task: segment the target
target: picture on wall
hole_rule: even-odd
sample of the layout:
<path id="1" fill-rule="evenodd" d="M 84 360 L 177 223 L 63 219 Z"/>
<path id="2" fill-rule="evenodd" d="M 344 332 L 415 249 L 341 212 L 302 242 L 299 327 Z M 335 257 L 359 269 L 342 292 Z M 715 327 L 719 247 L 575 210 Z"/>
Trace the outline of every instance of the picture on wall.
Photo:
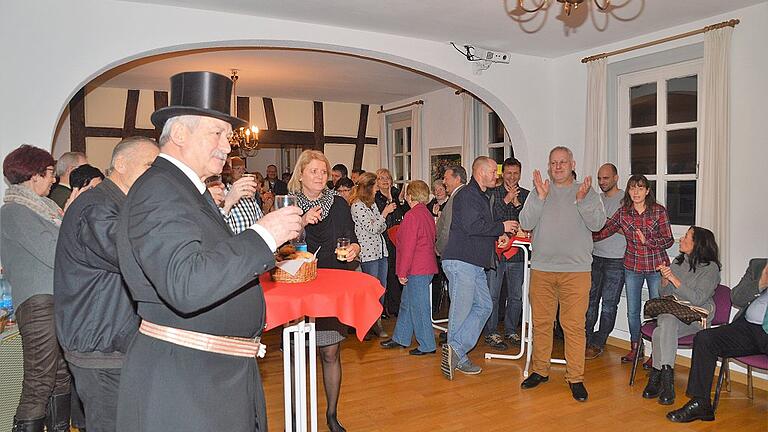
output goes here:
<path id="1" fill-rule="evenodd" d="M 438 179 L 442 179 L 445 171 L 447 167 L 462 164 L 461 147 L 448 147 L 444 148 L 430 149 L 430 177 L 431 183 Z"/>

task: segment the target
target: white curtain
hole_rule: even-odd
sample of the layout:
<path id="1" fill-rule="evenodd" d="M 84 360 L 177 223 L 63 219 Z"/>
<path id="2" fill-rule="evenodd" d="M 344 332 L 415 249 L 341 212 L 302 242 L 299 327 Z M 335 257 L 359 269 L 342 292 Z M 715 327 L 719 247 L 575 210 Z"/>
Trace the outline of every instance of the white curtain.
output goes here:
<path id="1" fill-rule="evenodd" d="M 422 104 L 415 104 L 411 106 L 411 179 L 421 179 L 425 178 L 422 164 L 427 158 L 423 156 L 425 149 L 422 140 Z"/>
<path id="2" fill-rule="evenodd" d="M 379 129 L 377 143 L 380 154 L 380 158 L 379 167 L 384 168 L 389 168 L 388 144 L 387 141 L 388 131 L 386 121 L 386 113 L 377 113 L 379 125 Z"/>
<path id="3" fill-rule="evenodd" d="M 475 119 L 474 112 L 475 100 L 473 96 L 466 92 L 461 93 L 463 112 L 463 126 L 462 149 L 462 165 L 467 168 L 472 162 L 476 155 L 474 142 L 475 130 Z"/>
<path id="4" fill-rule="evenodd" d="M 707 32 L 705 36 L 705 48 L 702 78 L 702 109 L 700 147 L 700 188 L 701 192 L 700 215 L 700 225 L 713 231 L 720 249 L 720 260 L 728 266 L 729 254 L 729 146 L 729 56 L 733 27 L 725 27 Z M 723 283 L 728 283 L 727 276 L 729 272 L 723 272 Z"/>
<path id="5" fill-rule="evenodd" d="M 606 57 L 587 63 L 588 76 L 587 87 L 587 97 L 584 159 L 580 169 L 578 164 L 576 170 L 581 178 L 588 176 L 595 178 L 598 168 L 607 161 L 607 103 L 606 96 L 607 62 Z"/>

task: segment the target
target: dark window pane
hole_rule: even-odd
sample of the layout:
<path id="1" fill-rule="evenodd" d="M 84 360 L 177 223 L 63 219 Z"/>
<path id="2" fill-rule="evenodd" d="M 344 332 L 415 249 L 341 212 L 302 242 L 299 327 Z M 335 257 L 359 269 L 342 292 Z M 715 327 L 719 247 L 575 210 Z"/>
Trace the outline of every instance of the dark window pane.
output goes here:
<path id="1" fill-rule="evenodd" d="M 498 163 L 496 164 L 502 164 L 504 160 L 504 148 L 502 147 L 493 147 L 489 148 L 489 157 L 495 161 Z"/>
<path id="2" fill-rule="evenodd" d="M 646 133 L 644 134 L 632 134 L 630 141 L 630 150 L 631 174 L 656 174 L 656 133 Z"/>
<path id="3" fill-rule="evenodd" d="M 657 195 L 656 190 L 656 180 L 649 180 L 650 186 L 651 191 L 654 197 L 658 196 Z"/>
<path id="4" fill-rule="evenodd" d="M 630 88 L 630 119 L 631 127 L 643 127 L 656 125 L 657 109 L 657 94 L 656 83 L 654 82 Z"/>
<path id="5" fill-rule="evenodd" d="M 697 117 L 697 75 L 692 76 L 672 79 L 667 81 L 667 106 L 668 116 L 667 123 L 678 123 L 696 121 Z"/>
<path id="6" fill-rule="evenodd" d="M 394 175 L 395 179 L 393 180 L 398 181 L 403 180 L 403 172 L 404 166 L 403 161 L 403 157 L 395 157 L 395 173 Z"/>
<path id="7" fill-rule="evenodd" d="M 411 177 L 410 173 L 411 169 L 411 157 L 409 156 L 405 156 L 405 169 L 403 172 L 403 179 L 406 179 L 406 176 L 409 180 Z"/>
<path id="8" fill-rule="evenodd" d="M 406 129 L 406 152 L 410 152 L 411 150 L 412 129 L 409 125 Z"/>
<path id="9" fill-rule="evenodd" d="M 394 134 L 394 153 L 401 153 L 403 152 L 403 148 L 404 142 L 403 129 L 395 129 Z"/>
<path id="10" fill-rule="evenodd" d="M 695 224 L 696 198 L 696 180 L 688 180 L 686 181 L 671 181 L 667 182 L 667 201 L 666 205 L 671 224 L 689 226 Z"/>
<path id="11" fill-rule="evenodd" d="M 696 140 L 697 138 L 697 130 L 695 129 L 686 129 L 670 131 L 667 134 L 667 172 L 670 174 L 692 174 L 696 172 L 697 150 Z"/>
<path id="12" fill-rule="evenodd" d="M 489 114 L 489 143 L 495 143 L 504 142 L 504 125 L 499 117 L 494 111 Z"/>

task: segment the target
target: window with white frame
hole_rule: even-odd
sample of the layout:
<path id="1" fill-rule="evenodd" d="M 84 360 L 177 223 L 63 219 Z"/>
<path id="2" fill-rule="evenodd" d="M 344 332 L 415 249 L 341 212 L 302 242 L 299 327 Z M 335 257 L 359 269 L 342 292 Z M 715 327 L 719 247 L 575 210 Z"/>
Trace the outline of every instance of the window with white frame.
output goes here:
<path id="1" fill-rule="evenodd" d="M 493 111 L 487 110 L 487 118 L 488 156 L 492 159 L 496 161 L 500 167 L 506 158 L 514 157 L 514 150 L 511 141 L 503 123 L 498 115 Z"/>
<path id="2" fill-rule="evenodd" d="M 620 76 L 618 86 L 618 151 L 620 176 L 625 179 L 634 174 L 644 174 L 651 183 L 657 201 L 666 206 L 675 236 L 679 236 L 697 221 L 697 207 L 700 181 L 698 176 L 701 99 L 701 60 L 697 60 L 638 72 Z"/>
<path id="3" fill-rule="evenodd" d="M 390 123 L 389 128 L 390 142 L 392 143 L 391 164 L 391 171 L 394 184 L 401 185 L 408 182 L 411 178 L 412 146 L 411 147 L 412 129 L 410 120 Z"/>

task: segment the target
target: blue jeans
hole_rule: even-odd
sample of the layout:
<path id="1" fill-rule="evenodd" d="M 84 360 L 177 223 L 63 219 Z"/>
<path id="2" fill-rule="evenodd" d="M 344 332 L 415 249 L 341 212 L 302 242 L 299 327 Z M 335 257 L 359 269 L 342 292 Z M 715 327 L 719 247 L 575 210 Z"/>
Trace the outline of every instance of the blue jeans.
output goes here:
<path id="1" fill-rule="evenodd" d="M 431 352 L 436 350 L 436 345 L 431 323 L 431 316 L 429 302 L 430 290 L 429 286 L 433 275 L 410 275 L 403 291 L 400 304 L 398 316 L 392 339 L 400 345 L 409 346 L 414 334 L 419 345 L 418 349 L 423 352 Z"/>
<path id="2" fill-rule="evenodd" d="M 386 289 L 387 284 L 388 266 L 388 261 L 386 257 L 366 262 L 361 262 L 361 271 L 378 279 L 382 286 Z M 380 302 L 383 306 L 384 302 L 384 294 L 380 299 Z"/>
<path id="3" fill-rule="evenodd" d="M 449 317 L 447 341 L 459 357 L 458 365 L 465 364 L 468 360 L 467 353 L 473 349 L 492 310 L 491 299 L 485 272 L 481 267 L 457 260 L 443 260 L 443 268 L 449 281 L 449 292 L 451 300 L 449 312 Z"/>
<path id="4" fill-rule="evenodd" d="M 516 262 L 502 261 L 497 263 L 497 269 L 490 269 L 486 272 L 492 304 L 492 310 L 489 319 L 485 325 L 484 334 L 489 334 L 498 333 L 497 328 L 498 322 L 499 300 L 502 286 L 505 279 L 507 283 L 507 300 L 505 310 L 505 318 L 504 322 L 505 334 L 509 335 L 517 332 L 517 326 L 519 325 L 522 311 L 522 287 L 524 276 L 525 266 L 525 262 Z"/>
<path id="5" fill-rule="evenodd" d="M 630 333 L 631 342 L 638 342 L 640 338 L 641 317 L 642 293 L 643 283 L 647 282 L 649 294 L 649 298 L 657 298 L 659 295 L 659 289 L 661 277 L 660 273 L 655 271 L 649 272 L 637 272 L 625 269 L 626 296 L 627 298 L 627 315 Z"/>
<path id="6" fill-rule="evenodd" d="M 587 344 L 600 348 L 605 346 L 607 339 L 614 327 L 617 314 L 617 307 L 620 300 L 622 290 L 624 285 L 625 271 L 622 258 L 605 258 L 597 256 L 593 256 L 591 275 L 591 287 L 589 295 L 589 303 L 586 315 L 586 330 Z M 598 319 L 598 312 L 602 300 L 602 305 L 599 320 L 599 331 L 593 331 Z"/>

